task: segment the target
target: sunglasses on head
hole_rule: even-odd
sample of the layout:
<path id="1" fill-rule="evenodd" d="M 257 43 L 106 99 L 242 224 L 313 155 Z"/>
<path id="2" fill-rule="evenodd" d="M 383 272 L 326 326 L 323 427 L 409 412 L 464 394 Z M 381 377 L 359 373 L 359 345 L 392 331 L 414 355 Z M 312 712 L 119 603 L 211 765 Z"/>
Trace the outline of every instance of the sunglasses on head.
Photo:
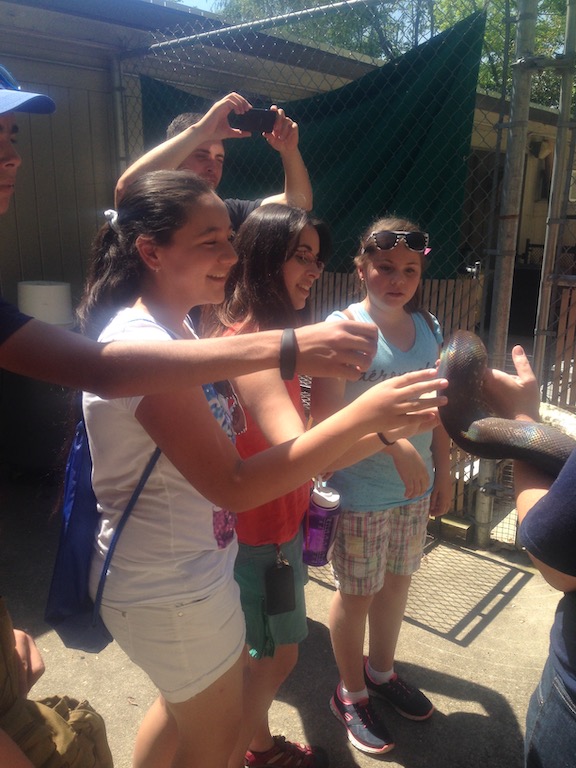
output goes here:
<path id="1" fill-rule="evenodd" d="M 429 238 L 429 233 L 413 231 L 394 231 L 382 230 L 384 231 L 372 232 L 368 239 L 368 245 L 363 248 L 363 252 L 369 251 L 372 247 L 370 241 L 373 241 L 377 249 L 385 251 L 393 249 L 402 239 L 408 249 L 417 252 L 424 252 L 428 246 Z"/>

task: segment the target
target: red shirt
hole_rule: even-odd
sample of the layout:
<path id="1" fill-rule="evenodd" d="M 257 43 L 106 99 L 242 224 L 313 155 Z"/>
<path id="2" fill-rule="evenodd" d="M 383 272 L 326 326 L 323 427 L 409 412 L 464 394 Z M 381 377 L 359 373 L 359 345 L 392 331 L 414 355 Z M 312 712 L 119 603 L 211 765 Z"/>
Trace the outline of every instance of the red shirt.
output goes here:
<path id="1" fill-rule="evenodd" d="M 304 515 L 309 505 L 311 480 L 295 490 L 279 498 L 238 515 L 236 530 L 240 542 L 252 546 L 271 544 L 280 544 L 290 541 L 297 533 Z M 241 457 L 246 458 L 270 447 L 270 443 L 266 439 L 252 418 L 249 412 L 245 410 L 247 426 L 247 430 L 236 437 L 236 446 Z M 289 395 L 304 423 L 305 418 L 298 375 L 293 380 L 285 382 Z"/>

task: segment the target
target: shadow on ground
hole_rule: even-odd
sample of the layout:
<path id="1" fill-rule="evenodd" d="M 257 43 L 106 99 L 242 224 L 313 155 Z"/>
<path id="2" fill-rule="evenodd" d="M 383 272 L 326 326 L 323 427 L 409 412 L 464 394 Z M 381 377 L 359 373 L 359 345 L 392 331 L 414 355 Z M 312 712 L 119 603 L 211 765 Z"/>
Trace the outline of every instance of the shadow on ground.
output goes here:
<path id="1" fill-rule="evenodd" d="M 326 624 L 333 587 L 329 569 L 313 569 L 307 591 L 309 636 L 301 646 L 300 660 L 294 672 L 281 689 L 270 714 L 273 731 L 294 740 L 323 745 L 329 753 L 332 768 L 362 768 L 381 762 L 392 768 L 522 768 L 522 742 L 526 707 L 544 663 L 557 595 L 531 568 L 523 553 L 477 552 L 435 541 L 429 546 L 420 571 L 414 578 L 399 645 L 397 671 L 424 690 L 437 707 L 434 716 L 423 724 L 406 720 L 382 703 L 376 702 L 397 742 L 395 750 L 379 758 L 361 753 L 348 743 L 343 726 L 332 715 L 327 704 L 338 679 Z M 130 768 L 132 748 L 137 728 L 156 693 L 144 674 L 131 663 L 114 643 L 96 656 L 66 649 L 43 621 L 44 606 L 59 532 L 59 519 L 51 515 L 57 487 L 24 477 L 13 477 L 0 469 L 0 584 L 16 625 L 29 630 L 36 637 L 48 669 L 33 691 L 35 698 L 60 692 L 88 699 L 106 718 L 116 768 Z"/>

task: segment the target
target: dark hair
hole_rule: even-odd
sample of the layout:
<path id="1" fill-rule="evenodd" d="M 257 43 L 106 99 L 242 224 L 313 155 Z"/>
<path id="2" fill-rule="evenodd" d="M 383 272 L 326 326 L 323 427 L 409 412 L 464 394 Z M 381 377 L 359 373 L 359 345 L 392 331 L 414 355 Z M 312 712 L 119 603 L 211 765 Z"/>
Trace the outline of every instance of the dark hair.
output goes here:
<path id="1" fill-rule="evenodd" d="M 305 227 L 312 226 L 317 231 L 320 243 L 318 257 L 325 264 L 331 255 L 331 237 L 327 225 L 304 210 L 281 204 L 265 204 L 251 213 L 239 229 L 234 241 L 234 246 L 239 258 L 229 277 L 225 302 L 215 309 L 221 326 L 228 327 L 240 322 L 244 330 L 267 330 L 298 326 L 305 321 L 301 312 L 294 309 L 283 278 L 283 265 L 295 254 L 300 236 Z"/>
<path id="2" fill-rule="evenodd" d="M 190 112 L 178 114 L 171 122 L 166 129 L 166 139 L 170 139 L 179 134 L 192 125 L 196 124 L 203 116 L 202 113 Z"/>
<path id="3" fill-rule="evenodd" d="M 97 337 L 114 313 L 133 302 L 139 294 L 147 269 L 138 252 L 136 241 L 140 235 L 150 236 L 158 245 L 166 245 L 171 242 L 174 232 L 186 224 L 191 210 L 201 197 L 214 194 L 208 184 L 196 174 L 186 170 L 159 170 L 142 175 L 131 184 L 123 197 L 115 219 L 103 225 L 96 236 L 92 247 L 90 269 L 83 296 L 77 311 L 80 330 L 91 337 Z"/>
<path id="4" fill-rule="evenodd" d="M 356 267 L 363 266 L 366 262 L 370 260 L 370 237 L 373 232 L 386 230 L 391 231 L 403 231 L 407 232 L 418 231 L 422 231 L 419 225 L 407 219 L 393 215 L 389 215 L 376 220 L 365 230 L 362 236 L 358 252 L 354 259 L 354 263 Z M 405 312 L 412 313 L 422 311 L 422 285 L 420 283 L 414 295 L 404 306 Z M 421 258 L 422 274 L 428 262 L 423 252 Z"/>

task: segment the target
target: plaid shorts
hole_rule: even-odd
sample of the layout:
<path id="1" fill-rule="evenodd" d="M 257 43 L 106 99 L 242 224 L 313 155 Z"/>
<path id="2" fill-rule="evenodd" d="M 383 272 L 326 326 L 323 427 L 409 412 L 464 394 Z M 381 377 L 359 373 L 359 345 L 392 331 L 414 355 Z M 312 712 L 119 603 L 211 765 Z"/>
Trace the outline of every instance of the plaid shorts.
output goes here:
<path id="1" fill-rule="evenodd" d="M 336 587 L 346 594 L 366 596 L 377 593 L 383 586 L 386 572 L 398 575 L 412 575 L 420 566 L 426 536 L 430 499 L 430 495 L 413 503 L 375 512 L 343 512 L 340 516 L 333 553 L 332 564 Z"/>

